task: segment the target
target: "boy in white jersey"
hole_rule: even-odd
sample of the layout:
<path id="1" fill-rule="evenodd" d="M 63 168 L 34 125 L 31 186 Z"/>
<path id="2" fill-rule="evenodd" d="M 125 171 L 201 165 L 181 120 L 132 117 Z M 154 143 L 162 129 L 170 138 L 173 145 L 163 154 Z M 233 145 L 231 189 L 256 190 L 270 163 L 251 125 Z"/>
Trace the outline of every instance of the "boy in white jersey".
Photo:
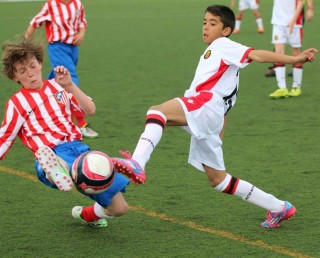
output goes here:
<path id="1" fill-rule="evenodd" d="M 7 101 L 4 117 L 0 130 L 0 159 L 3 160 L 18 135 L 24 145 L 33 152 L 36 158 L 35 167 L 39 180 L 47 186 L 67 192 L 74 186 L 70 175 L 72 164 L 77 157 L 90 150 L 89 146 L 81 142 L 82 135 L 79 129 L 72 121 L 72 109 L 92 116 L 95 112 L 95 103 L 72 82 L 70 72 L 63 66 L 55 67 L 56 79 L 42 80 L 42 66 L 44 54 L 44 45 L 23 37 L 16 41 L 4 43 L 2 59 L 3 69 L 3 75 L 18 83 L 22 87 Z M 107 227 L 107 218 L 124 215 L 128 210 L 128 206 L 122 194 L 130 181 L 120 173 L 115 173 L 113 182 L 107 190 L 95 195 L 86 194 L 79 190 L 83 194 L 93 200 L 94 204 L 88 207 L 75 206 L 72 212 L 73 217 L 82 220 L 95 227 Z"/>
<path id="2" fill-rule="evenodd" d="M 62 65 L 68 69 L 75 84 L 79 87 L 79 80 L 76 69 L 78 64 L 79 48 L 84 39 L 87 26 L 87 22 L 85 16 L 84 6 L 80 0 L 48 0 L 43 5 L 39 13 L 34 16 L 29 25 L 25 34 L 26 38 L 32 36 L 36 30 L 44 24 L 45 26 L 46 37 L 48 42 L 48 53 L 52 70 L 47 77 L 47 79 L 55 78 L 54 67 Z M 94 138 L 98 137 L 98 133 L 93 130 L 89 127 L 84 115 L 80 112 L 75 111 L 73 115 L 74 115 L 83 137 Z"/>
<path id="3" fill-rule="evenodd" d="M 255 50 L 228 39 L 234 28 L 235 16 L 231 9 L 225 6 L 213 5 L 206 8 L 202 29 L 203 40 L 207 46 L 201 58 L 190 87 L 185 93 L 184 97 L 175 98 L 156 106 L 152 106 L 147 113 L 145 129 L 139 140 L 132 156 L 127 152 L 122 152 L 125 159 L 113 158 L 116 170 L 126 175 L 135 183 L 144 183 L 146 179 L 144 168 L 154 149 L 161 139 L 165 126 L 180 126 L 187 130 L 191 135 L 189 158 L 189 163 L 199 170 L 205 172 L 212 187 L 216 190 L 228 194 L 235 195 L 268 211 L 266 220 L 261 225 L 262 227 L 273 228 L 279 227 L 282 221 L 287 220 L 295 214 L 296 208 L 288 202 L 280 200 L 245 181 L 231 176 L 225 169 L 222 148 L 222 138 L 226 115 L 234 105 L 237 97 L 239 82 L 239 69 L 247 66 L 251 61 L 264 62 L 302 63 L 314 60 L 316 49 L 309 49 L 294 57 L 263 50 Z"/>
<path id="4" fill-rule="evenodd" d="M 236 34 L 240 32 L 240 29 L 242 20 L 245 10 L 251 9 L 255 18 L 258 29 L 258 33 L 263 33 L 264 31 L 263 21 L 259 11 L 259 1 L 257 0 L 239 0 L 238 7 L 238 13 L 236 17 L 235 29 L 234 29 L 233 33 Z M 231 8 L 233 9 L 235 5 L 235 0 L 231 0 Z"/>

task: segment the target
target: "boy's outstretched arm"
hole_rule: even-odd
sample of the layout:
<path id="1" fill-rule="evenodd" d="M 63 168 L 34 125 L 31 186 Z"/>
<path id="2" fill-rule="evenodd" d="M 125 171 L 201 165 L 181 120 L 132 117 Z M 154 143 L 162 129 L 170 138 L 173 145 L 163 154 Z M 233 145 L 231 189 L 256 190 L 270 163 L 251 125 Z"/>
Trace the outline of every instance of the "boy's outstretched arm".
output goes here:
<path id="1" fill-rule="evenodd" d="M 248 54 L 248 58 L 249 58 L 254 61 L 262 63 L 279 63 L 292 64 L 309 62 L 313 62 L 315 59 L 315 54 L 318 53 L 318 50 L 314 48 L 309 48 L 298 55 L 296 56 L 292 56 L 280 54 L 265 50 L 253 50 Z"/>
<path id="2" fill-rule="evenodd" d="M 96 107 L 93 101 L 78 87 L 74 84 L 71 78 L 71 76 L 68 70 L 63 66 L 58 66 L 54 68 L 54 70 L 56 74 L 56 80 L 62 87 L 73 95 L 81 108 L 86 115 L 92 115 L 96 112 Z"/>
<path id="3" fill-rule="evenodd" d="M 28 29 L 27 27 L 27 32 L 26 30 L 24 37 L 25 35 L 25 39 L 26 38 L 32 37 L 35 31 L 36 31 L 36 27 L 35 29 L 32 25 L 29 25 Z"/>

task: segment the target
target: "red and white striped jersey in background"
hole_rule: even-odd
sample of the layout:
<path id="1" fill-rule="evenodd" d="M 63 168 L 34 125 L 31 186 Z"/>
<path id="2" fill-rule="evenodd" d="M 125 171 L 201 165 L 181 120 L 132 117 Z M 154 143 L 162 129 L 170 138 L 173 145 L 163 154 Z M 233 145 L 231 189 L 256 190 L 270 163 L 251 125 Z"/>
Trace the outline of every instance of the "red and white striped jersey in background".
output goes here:
<path id="1" fill-rule="evenodd" d="M 71 141 L 83 139 L 81 133 L 78 127 L 72 121 L 71 109 L 79 112 L 80 108 L 75 98 L 52 79 L 45 81 L 41 90 L 32 90 L 23 88 L 12 96 L 6 105 L 4 119 L 0 129 L 0 159 L 3 159 L 5 155 L 12 145 L 17 135 L 25 146 L 34 152 L 42 145 L 46 145 L 53 148 L 60 144 Z"/>
<path id="2" fill-rule="evenodd" d="M 45 21 L 45 28 L 47 40 L 49 43 L 56 42 L 62 42 L 72 44 L 74 37 L 78 32 L 80 28 L 87 28 L 87 23 L 85 17 L 84 7 L 80 0 L 71 0 L 67 5 L 60 0 L 48 0 L 43 6 L 40 12 L 31 20 L 30 24 L 35 28 L 39 28 Z"/>

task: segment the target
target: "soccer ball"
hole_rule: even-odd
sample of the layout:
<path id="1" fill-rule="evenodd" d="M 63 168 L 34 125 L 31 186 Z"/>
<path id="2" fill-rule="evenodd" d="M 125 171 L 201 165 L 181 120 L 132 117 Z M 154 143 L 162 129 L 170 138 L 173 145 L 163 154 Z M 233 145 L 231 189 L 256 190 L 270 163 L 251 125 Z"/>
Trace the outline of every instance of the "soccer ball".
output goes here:
<path id="1" fill-rule="evenodd" d="M 102 152 L 98 151 L 90 151 L 80 155 L 74 162 L 72 166 L 72 178 L 77 189 L 81 192 L 88 194 L 98 194 L 104 191 L 111 185 L 113 181 L 115 176 L 115 172 L 113 162 L 109 156 Z"/>

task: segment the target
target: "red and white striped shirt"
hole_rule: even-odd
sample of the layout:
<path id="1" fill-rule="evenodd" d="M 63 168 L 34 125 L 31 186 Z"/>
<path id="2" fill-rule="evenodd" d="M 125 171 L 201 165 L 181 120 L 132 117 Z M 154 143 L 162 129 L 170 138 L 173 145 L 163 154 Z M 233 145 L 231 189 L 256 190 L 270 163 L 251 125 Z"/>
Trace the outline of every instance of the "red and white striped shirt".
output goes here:
<path id="1" fill-rule="evenodd" d="M 79 31 L 80 28 L 87 28 L 87 23 L 85 17 L 84 7 L 80 0 L 72 0 L 67 4 L 60 0 L 48 0 L 42 7 L 41 11 L 31 20 L 30 24 L 35 28 L 39 28 L 45 21 L 45 28 L 47 40 L 49 43 L 56 42 L 62 42 L 72 44 L 74 37 Z"/>
<path id="2" fill-rule="evenodd" d="M 25 146 L 34 152 L 42 145 L 46 145 L 53 148 L 60 144 L 76 140 L 81 140 L 82 136 L 79 128 L 72 121 L 71 109 L 79 112 L 80 108 L 76 100 L 73 95 L 67 92 L 54 80 L 45 80 L 43 87 L 39 90 L 32 90 L 23 88 L 12 96 L 7 103 L 4 118 L 0 130 L 0 159 L 3 159 L 5 155 L 12 145 L 17 135 Z"/>

